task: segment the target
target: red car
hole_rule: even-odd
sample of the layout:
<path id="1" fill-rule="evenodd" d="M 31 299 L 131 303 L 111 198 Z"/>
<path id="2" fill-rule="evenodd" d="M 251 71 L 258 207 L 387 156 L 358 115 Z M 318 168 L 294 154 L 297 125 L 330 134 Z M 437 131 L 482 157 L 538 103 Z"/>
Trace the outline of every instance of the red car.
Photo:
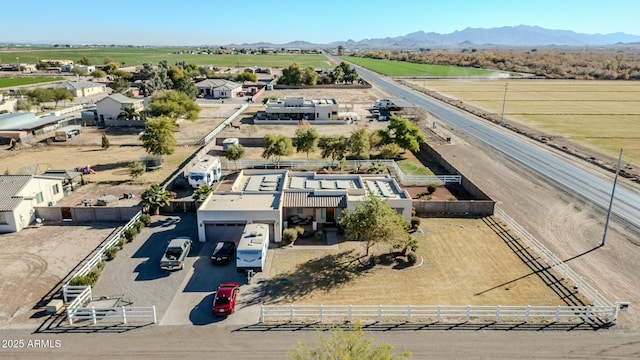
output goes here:
<path id="1" fill-rule="evenodd" d="M 214 315 L 219 316 L 227 316 L 233 314 L 235 307 L 236 299 L 239 292 L 239 284 L 232 282 L 226 282 L 219 285 L 213 302 L 212 311 Z"/>

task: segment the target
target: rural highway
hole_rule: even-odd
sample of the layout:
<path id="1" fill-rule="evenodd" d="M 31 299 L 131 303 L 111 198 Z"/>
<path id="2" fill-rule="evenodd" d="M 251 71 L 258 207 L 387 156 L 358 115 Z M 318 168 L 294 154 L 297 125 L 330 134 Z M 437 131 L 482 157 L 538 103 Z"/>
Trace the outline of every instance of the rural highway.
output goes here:
<path id="1" fill-rule="evenodd" d="M 542 150 L 540 146 L 529 141 L 524 141 L 523 136 L 507 131 L 473 115 L 465 113 L 401 86 L 369 70 L 356 66 L 361 77 L 367 81 L 398 97 L 403 98 L 423 108 L 427 111 L 448 124 L 453 128 L 481 141 L 559 185 L 566 190 L 579 196 L 603 209 L 608 209 L 613 185 L 613 174 L 608 178 L 586 171 L 557 156 L 551 152 Z M 612 214 L 623 222 L 640 230 L 640 194 L 624 188 L 618 182 L 612 207 Z M 334 61 L 340 63 L 340 59 L 328 56 Z"/>

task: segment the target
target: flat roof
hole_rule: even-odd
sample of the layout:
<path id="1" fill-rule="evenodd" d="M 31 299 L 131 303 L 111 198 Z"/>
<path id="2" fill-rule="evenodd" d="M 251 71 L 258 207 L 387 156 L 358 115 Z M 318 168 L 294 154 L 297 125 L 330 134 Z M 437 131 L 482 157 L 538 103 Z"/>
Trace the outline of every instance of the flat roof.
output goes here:
<path id="1" fill-rule="evenodd" d="M 250 194 L 234 193 L 215 193 L 211 195 L 210 200 L 203 203 L 202 210 L 234 211 L 251 210 L 255 211 L 276 210 L 279 208 L 280 199 L 282 195 L 279 193 L 254 193 Z"/>

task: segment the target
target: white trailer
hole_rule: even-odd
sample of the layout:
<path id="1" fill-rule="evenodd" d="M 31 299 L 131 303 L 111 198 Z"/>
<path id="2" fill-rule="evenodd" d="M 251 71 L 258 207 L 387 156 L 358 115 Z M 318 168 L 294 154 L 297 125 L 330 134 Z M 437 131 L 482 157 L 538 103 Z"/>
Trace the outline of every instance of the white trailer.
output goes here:
<path id="1" fill-rule="evenodd" d="M 70 125 L 57 129 L 55 132 L 55 141 L 66 141 L 74 138 L 78 136 L 82 133 L 82 126 L 80 125 Z"/>
<path id="2" fill-rule="evenodd" d="M 243 272 L 247 270 L 262 271 L 265 264 L 269 242 L 269 225 L 260 223 L 252 223 L 246 225 L 236 251 L 236 267 L 238 272 Z"/>
<path id="3" fill-rule="evenodd" d="M 198 161 L 198 162 L 194 167 L 189 170 L 188 181 L 193 188 L 197 188 L 205 186 L 211 186 L 215 182 L 219 181 L 221 177 L 221 163 L 219 157 L 209 156 L 207 155 Z"/>

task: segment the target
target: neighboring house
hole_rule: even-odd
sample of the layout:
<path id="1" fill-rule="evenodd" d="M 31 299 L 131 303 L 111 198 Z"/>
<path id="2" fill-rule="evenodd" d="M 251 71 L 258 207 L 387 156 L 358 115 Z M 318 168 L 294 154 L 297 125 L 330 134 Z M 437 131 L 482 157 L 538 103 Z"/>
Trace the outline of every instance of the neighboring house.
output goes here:
<path id="1" fill-rule="evenodd" d="M 231 98 L 235 98 L 239 92 L 242 92 L 242 85 L 231 81 L 220 79 L 208 79 L 202 81 L 195 84 L 197 91 L 197 96 L 201 97 L 219 99 Z"/>
<path id="2" fill-rule="evenodd" d="M 74 97 L 82 97 L 100 94 L 107 92 L 106 86 L 103 84 L 87 81 L 82 80 L 80 81 L 69 81 L 62 84 L 61 87 L 65 88 L 71 91 L 74 95 Z"/>
<path id="3" fill-rule="evenodd" d="M 265 110 L 266 120 L 293 120 L 297 121 L 301 120 L 318 121 L 325 121 L 337 119 L 339 107 L 338 103 L 336 99 L 315 99 L 305 100 L 304 97 L 287 97 L 283 99 L 269 100 L 265 105 Z"/>
<path id="4" fill-rule="evenodd" d="M 399 186 L 395 180 L 387 175 L 325 174 L 319 174 L 312 172 L 298 172 L 283 170 L 242 170 L 229 191 L 212 193 L 201 205 L 197 211 L 198 234 L 200 242 L 213 241 L 223 238 L 232 238 L 240 233 L 246 223 L 265 223 L 269 225 L 271 238 L 277 242 L 281 241 L 282 230 L 288 226 L 303 223 L 314 230 L 320 229 L 324 226 L 335 227 L 344 209 L 353 210 L 356 205 L 370 195 L 375 195 L 384 199 L 409 221 L 411 216 L 412 200 L 410 194 Z"/>
<path id="5" fill-rule="evenodd" d="M 144 99 L 135 99 L 127 97 L 121 94 L 112 94 L 97 102 L 96 105 L 96 110 L 98 118 L 98 121 L 104 123 L 105 126 L 144 126 L 144 120 L 130 120 L 118 119 L 119 115 L 123 112 L 125 108 L 129 107 L 133 109 L 137 112 L 144 110 Z"/>
<path id="6" fill-rule="evenodd" d="M 272 69 L 269 67 L 262 67 L 256 66 L 252 66 L 244 69 L 244 73 L 245 72 L 253 74 L 257 74 L 261 73 L 266 74 L 272 74 Z"/>
<path id="7" fill-rule="evenodd" d="M 32 223 L 36 221 L 35 210 L 35 206 L 52 206 L 64 197 L 63 186 L 61 180 L 44 176 L 34 175 L 0 175 L 0 233 L 17 232 L 28 226 Z"/>

